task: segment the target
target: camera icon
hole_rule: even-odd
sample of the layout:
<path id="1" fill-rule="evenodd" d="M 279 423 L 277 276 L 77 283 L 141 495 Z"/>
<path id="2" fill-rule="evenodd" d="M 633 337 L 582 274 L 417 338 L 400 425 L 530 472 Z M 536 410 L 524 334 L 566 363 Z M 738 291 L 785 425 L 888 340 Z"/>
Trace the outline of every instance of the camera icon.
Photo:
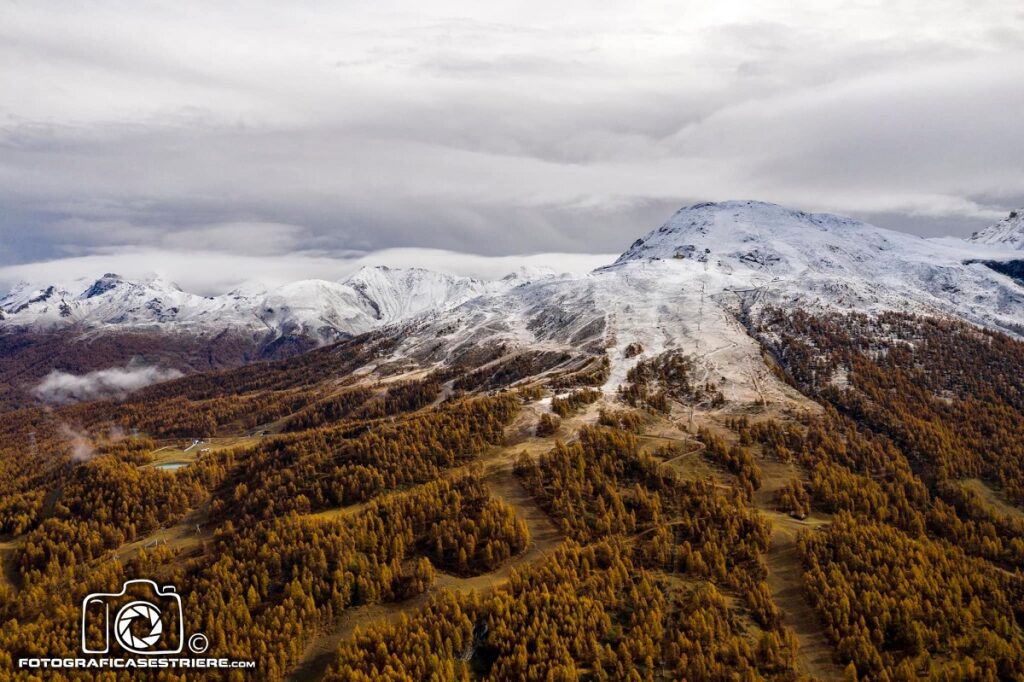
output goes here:
<path id="1" fill-rule="evenodd" d="M 112 640 L 126 652 L 143 655 L 166 655 L 181 654 L 184 644 L 184 626 L 181 599 L 173 586 L 159 586 L 152 580 L 137 579 L 126 581 L 118 593 L 93 593 L 86 596 L 82 604 L 82 651 L 89 654 L 106 654 L 110 652 Z"/>

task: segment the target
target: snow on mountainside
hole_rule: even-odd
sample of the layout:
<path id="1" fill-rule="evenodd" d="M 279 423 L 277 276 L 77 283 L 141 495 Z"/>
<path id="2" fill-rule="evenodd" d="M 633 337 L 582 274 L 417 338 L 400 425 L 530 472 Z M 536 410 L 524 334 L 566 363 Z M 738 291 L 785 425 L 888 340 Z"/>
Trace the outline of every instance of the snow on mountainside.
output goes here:
<path id="1" fill-rule="evenodd" d="M 0 299 L 0 331 L 48 330 L 50 342 L 75 336 L 61 331 L 70 327 L 86 330 L 83 337 L 125 332 L 168 339 L 170 364 L 188 371 L 199 357 L 223 355 L 226 365 L 243 355 L 252 358 L 299 352 L 312 345 L 376 329 L 392 336 L 396 343 L 386 362 L 459 365 L 460 358 L 492 357 L 498 372 L 572 371 L 599 360 L 604 391 L 615 392 L 636 363 L 671 350 L 691 357 L 699 384 L 714 384 L 727 401 L 790 404 L 808 410 L 806 401 L 771 373 L 740 320 L 756 320 L 766 306 L 850 310 L 870 313 L 891 310 L 950 315 L 1024 337 L 1024 260 L 1005 238 L 993 244 L 955 239 L 925 239 L 828 214 L 811 214 L 761 202 L 731 201 L 696 205 L 679 210 L 666 224 L 635 241 L 618 260 L 585 276 L 559 275 L 549 270 L 522 269 L 498 281 L 484 281 L 416 269 L 365 268 L 340 282 L 313 280 L 296 282 L 270 290 L 252 286 L 212 298 L 192 294 L 159 277 L 133 282 L 108 274 L 97 280 L 19 287 Z M 521 364 L 501 370 L 500 364 L 523 353 Z M 196 349 L 185 336 L 204 340 Z"/>
<path id="2" fill-rule="evenodd" d="M 974 233 L 969 239 L 969 241 L 980 244 L 1006 247 L 1019 250 L 1024 250 L 1024 209 L 1016 211 L 1012 211 L 1007 218 L 989 227 Z"/>
<path id="3" fill-rule="evenodd" d="M 1 329 L 58 329 L 70 324 L 93 331 L 148 330 L 214 335 L 222 330 L 240 331 L 251 339 L 325 341 L 380 328 L 397 340 L 394 357 L 432 364 L 497 348 L 527 350 L 571 364 L 587 357 L 607 356 L 610 370 L 604 389 L 615 390 L 638 359 L 674 349 L 692 356 L 704 378 L 717 384 L 729 400 L 781 399 L 790 393 L 766 368 L 757 345 L 738 321 L 744 315 L 755 317 L 767 305 L 876 312 L 887 310 L 950 315 L 1024 336 L 1024 259 L 1002 239 L 997 245 L 957 239 L 925 239 L 833 215 L 806 213 L 759 201 L 730 201 L 695 205 L 678 211 L 667 223 L 634 242 L 616 262 L 581 277 L 528 268 L 497 281 L 483 281 L 417 269 L 366 268 L 339 282 L 316 280 L 296 282 L 271 290 L 249 288 L 214 297 L 195 296 L 158 277 L 134 283 L 109 274 L 95 281 L 18 288 L 0 300 Z M 641 354 L 628 350 L 633 343 L 643 347 Z"/>
<path id="4" fill-rule="evenodd" d="M 256 288 L 234 291 L 220 296 L 206 297 L 182 291 L 177 285 L 158 277 L 132 282 L 110 273 L 96 280 L 34 286 L 24 283 L 0 299 L 0 323 L 6 327 L 43 329 L 74 325 L 89 328 L 147 329 L 199 332 L 239 329 L 311 337 L 325 342 L 341 335 L 361 333 L 381 325 L 431 310 L 441 310 L 505 285 L 413 268 L 366 267 L 341 282 L 310 280 L 291 283 L 269 291 Z"/>
<path id="5" fill-rule="evenodd" d="M 891 310 L 954 316 L 1024 335 L 1024 289 L 1018 281 L 989 267 L 982 259 L 1009 253 L 959 240 L 930 240 L 879 228 L 848 218 L 799 212 L 766 203 L 734 201 L 693 206 L 680 210 L 666 224 L 638 240 L 614 263 L 583 277 L 533 281 L 499 293 L 481 295 L 439 315 L 403 323 L 395 334 L 402 340 L 394 355 L 429 363 L 450 360 L 475 349 L 508 348 L 566 358 L 550 371 L 564 371 L 579 365 L 582 356 L 607 356 L 609 371 L 603 390 L 616 391 L 637 361 L 671 350 L 684 353 L 694 360 L 700 380 L 716 383 L 729 401 L 801 401 L 768 370 L 759 348 L 739 321 L 744 315 L 756 318 L 767 305 L 876 312 Z"/>
<path id="6" fill-rule="evenodd" d="M 430 310 L 456 305 L 485 292 L 505 289 L 502 285 L 475 279 L 455 276 L 418 268 L 392 269 L 385 267 L 364 267 L 344 282 L 356 290 L 373 310 L 375 319 L 386 322 L 411 317 Z"/>
<path id="7" fill-rule="evenodd" d="M 678 211 L 666 224 L 637 241 L 617 260 L 615 267 L 646 260 L 669 260 L 701 264 L 710 285 L 709 293 L 732 291 L 757 292 L 759 297 L 782 304 L 820 305 L 865 311 L 896 310 L 951 313 L 980 324 L 993 325 L 1019 333 L 1024 329 L 1024 291 L 1018 283 L 983 264 L 989 259 L 1010 257 L 1006 251 L 957 239 L 931 240 L 877 227 L 850 218 L 796 211 L 772 204 L 750 201 L 698 204 Z"/>

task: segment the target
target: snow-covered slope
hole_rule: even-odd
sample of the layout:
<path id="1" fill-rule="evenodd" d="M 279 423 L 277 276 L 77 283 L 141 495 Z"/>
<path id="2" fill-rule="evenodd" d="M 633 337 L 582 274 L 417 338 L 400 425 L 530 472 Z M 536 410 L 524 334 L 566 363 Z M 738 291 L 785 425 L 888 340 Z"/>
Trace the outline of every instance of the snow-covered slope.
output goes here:
<path id="1" fill-rule="evenodd" d="M 1006 247 L 1019 250 L 1024 250 L 1024 209 L 1016 211 L 1012 211 L 1007 218 L 989 227 L 974 233 L 969 239 L 969 241 L 980 244 Z"/>
<path id="2" fill-rule="evenodd" d="M 624 267 L 604 268 L 583 277 L 533 281 L 495 295 L 480 296 L 442 314 L 401 324 L 395 331 L 401 342 L 394 352 L 395 358 L 413 358 L 423 363 L 450 362 L 479 349 L 502 347 L 510 354 L 520 351 L 554 352 L 567 358 L 551 371 L 568 370 L 579 366 L 583 358 L 608 355 L 610 373 L 602 388 L 612 393 L 624 382 L 627 372 L 639 361 L 673 349 L 690 355 L 698 367 L 698 379 L 718 383 L 729 400 L 750 403 L 759 399 L 781 402 L 798 398 L 793 391 L 773 377 L 760 357 L 760 349 L 726 305 L 705 294 L 702 284 L 703 267 L 693 262 L 634 262 Z M 626 350 L 635 343 L 643 348 L 639 354 Z"/>
<path id="3" fill-rule="evenodd" d="M 230 292 L 221 296 L 205 297 L 185 292 L 173 283 L 158 277 L 132 282 L 110 273 L 94 281 L 80 280 L 60 284 L 20 285 L 0 299 L 0 325 L 10 328 L 52 329 L 70 325 L 94 329 L 149 329 L 179 332 L 212 332 L 235 329 L 304 336 L 325 342 L 341 335 L 362 333 L 376 327 L 428 311 L 443 310 L 482 293 L 507 288 L 505 284 L 488 282 L 420 269 L 397 269 L 367 266 L 342 282 L 308 280 L 291 283 L 269 291 L 256 287 Z"/>
<path id="4" fill-rule="evenodd" d="M 487 282 L 417 269 L 366 268 L 340 282 L 315 280 L 296 282 L 269 291 L 250 288 L 215 297 L 196 296 L 158 278 L 132 283 L 111 274 L 90 282 L 18 288 L 0 300 L 1 327 L 38 328 L 75 324 L 94 331 L 134 329 L 210 334 L 219 330 L 240 330 L 252 337 L 325 341 L 378 328 L 396 338 L 395 358 L 437 363 L 490 348 L 554 351 L 570 364 L 586 356 L 608 355 L 611 370 L 605 389 L 615 390 L 638 359 L 674 349 L 692 355 L 706 379 L 720 385 L 728 398 L 742 401 L 786 395 L 788 389 L 777 382 L 760 359 L 760 350 L 737 320 L 740 312 L 755 316 L 765 305 L 874 312 L 893 310 L 950 315 L 1024 336 L 1024 273 L 1019 252 L 1002 240 L 996 245 L 956 239 L 925 239 L 837 216 L 805 213 L 762 202 L 734 201 L 684 207 L 662 226 L 639 239 L 615 262 L 582 277 L 526 269 L 498 281 Z M 631 343 L 643 346 L 643 353 L 626 352 Z"/>
<path id="5" fill-rule="evenodd" d="M 932 240 L 877 227 L 853 219 L 824 214 L 811 214 L 761 202 L 731 201 L 690 206 L 679 211 L 664 225 L 635 242 L 617 261 L 615 267 L 652 260 L 698 263 L 704 270 L 709 293 L 744 292 L 782 304 L 818 305 L 868 311 L 887 309 L 952 313 L 976 323 L 993 325 L 1020 332 L 1024 323 L 1024 291 L 1016 282 L 984 265 L 982 261 L 1012 257 L 1006 250 L 956 239 Z"/>
<path id="6" fill-rule="evenodd" d="M 413 320 L 394 330 L 401 342 L 394 355 L 429 362 L 448 362 L 473 348 L 508 348 L 533 351 L 556 351 L 568 358 L 559 369 L 571 368 L 582 355 L 607 355 L 611 372 L 603 388 L 614 392 L 635 362 L 675 349 L 693 357 L 701 379 L 716 383 L 730 402 L 800 400 L 768 371 L 756 344 L 739 321 L 742 312 L 755 318 L 766 305 L 873 312 L 892 310 L 956 316 L 1024 336 L 1024 286 L 986 265 L 983 260 L 1011 253 L 959 240 L 928 240 L 835 216 L 810 214 L 758 202 L 725 202 L 692 206 L 679 211 L 666 224 L 636 241 L 615 263 L 582 277 L 534 280 L 500 293 L 482 295 L 439 315 Z"/>

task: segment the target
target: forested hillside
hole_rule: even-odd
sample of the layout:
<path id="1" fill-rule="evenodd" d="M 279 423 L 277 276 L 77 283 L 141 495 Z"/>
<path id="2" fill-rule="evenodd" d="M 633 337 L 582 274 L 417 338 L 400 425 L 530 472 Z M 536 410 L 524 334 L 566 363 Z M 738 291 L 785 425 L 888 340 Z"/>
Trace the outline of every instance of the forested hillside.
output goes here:
<path id="1" fill-rule="evenodd" d="M 1024 399 L 1024 343 L 961 323 L 899 314 L 824 316 L 768 310 L 748 323 L 774 373 L 808 397 L 800 403 L 726 401 L 722 382 L 681 351 L 648 352 L 637 344 L 621 390 L 601 390 L 609 374 L 608 360 L 498 348 L 455 356 L 445 365 L 393 360 L 387 335 L 369 335 L 284 360 L 188 377 L 154 386 L 121 400 L 6 411 L 0 424 L 0 676 L 15 677 L 18 657 L 79 655 L 79 606 L 86 593 L 115 591 L 125 579 L 144 577 L 176 586 L 184 601 L 185 631 L 206 634 L 212 655 L 258 661 L 251 679 L 410 680 L 585 680 L 1024 679 Z M 208 671 L 201 678 L 248 679 L 242 671 Z M 158 679 L 199 679 L 165 670 Z M 126 671 L 102 679 L 133 679 Z"/>

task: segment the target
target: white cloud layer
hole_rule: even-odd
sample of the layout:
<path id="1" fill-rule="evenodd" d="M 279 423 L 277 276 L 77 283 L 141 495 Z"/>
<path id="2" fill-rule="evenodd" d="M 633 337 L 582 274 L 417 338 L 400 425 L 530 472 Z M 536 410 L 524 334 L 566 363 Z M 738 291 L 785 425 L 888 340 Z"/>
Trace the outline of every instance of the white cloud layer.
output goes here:
<path id="1" fill-rule="evenodd" d="M 41 288 L 55 283 L 73 290 L 72 283 L 82 279 L 81 289 L 103 273 L 113 272 L 129 279 L 138 279 L 158 275 L 175 283 L 187 291 L 203 295 L 219 295 L 238 288 L 255 284 L 270 287 L 304 279 L 340 280 L 364 266 L 422 267 L 458 275 L 496 280 L 523 267 L 553 268 L 556 272 L 585 273 L 614 261 L 618 254 L 552 253 L 505 256 L 486 256 L 420 248 L 396 248 L 362 255 L 345 257 L 306 253 L 294 253 L 278 255 L 245 255 L 206 250 L 194 251 L 155 249 L 108 250 L 96 254 L 0 267 L 0 296 L 19 282 L 28 282 Z"/>
<path id="2" fill-rule="evenodd" d="M 152 384 L 182 376 L 181 372 L 173 369 L 162 369 L 157 367 L 129 365 L 123 368 L 112 368 L 76 375 L 56 370 L 52 371 L 32 390 L 37 397 L 45 402 L 56 404 L 64 404 L 86 400 L 121 397 Z"/>
<path id="3" fill-rule="evenodd" d="M 45 3 L 3 3 L 0 13 L 0 263 L 145 249 L 197 250 L 257 258 L 308 250 L 333 256 L 400 247 L 422 247 L 496 255 L 542 251 L 619 251 L 682 204 L 703 200 L 752 198 L 847 214 L 926 234 L 965 234 L 1024 202 L 1024 127 L 1018 123 L 1024 95 L 1024 8 L 1002 0 L 901 0 L 881 4 L 840 0 L 664 2 L 660 0 L 472 3 L 461 0 L 336 3 L 317 1 L 190 4 L 58 0 Z"/>

